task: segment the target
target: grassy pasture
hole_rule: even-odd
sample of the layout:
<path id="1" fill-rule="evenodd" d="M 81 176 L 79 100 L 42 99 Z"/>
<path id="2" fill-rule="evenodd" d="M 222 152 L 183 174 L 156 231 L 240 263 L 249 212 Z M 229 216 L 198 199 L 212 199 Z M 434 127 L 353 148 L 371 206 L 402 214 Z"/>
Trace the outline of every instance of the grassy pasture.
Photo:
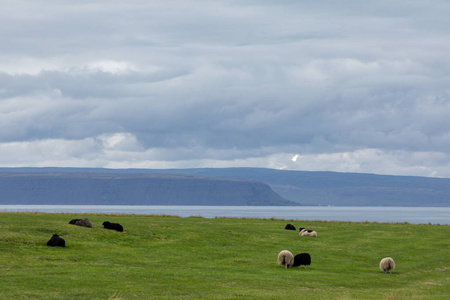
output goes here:
<path id="1" fill-rule="evenodd" d="M 280 219 L 246 219 L 224 218 L 207 219 L 198 217 L 185 218 L 165 216 L 0 213 L 0 299 L 448 299 L 450 292 L 450 226 L 278 220 Z M 311 253 L 312 263 L 308 270 L 296 268 L 285 269 L 277 264 L 277 254 L 285 248 L 295 254 L 306 252 Z M 287 223 L 316 230 L 318 238 L 298 236 L 298 231 L 283 230 Z M 387 256 L 394 257 L 396 268 L 391 275 L 383 273 L 378 266 L 380 259 Z M 55 232 L 66 240 L 66 248 L 47 247 L 46 243 Z M 92 229 L 67 224 L 72 218 L 88 217 L 93 223 Z M 124 233 L 103 229 L 101 224 L 106 220 L 124 225 Z"/>

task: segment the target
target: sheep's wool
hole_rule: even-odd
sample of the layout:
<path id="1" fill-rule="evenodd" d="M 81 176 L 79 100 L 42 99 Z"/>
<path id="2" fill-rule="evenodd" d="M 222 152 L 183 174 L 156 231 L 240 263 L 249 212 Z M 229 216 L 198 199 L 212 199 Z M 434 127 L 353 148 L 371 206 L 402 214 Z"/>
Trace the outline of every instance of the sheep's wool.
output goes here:
<path id="1" fill-rule="evenodd" d="M 390 257 L 385 257 L 387 258 L 383 258 L 380 262 L 380 266 L 379 264 L 381 270 L 386 273 L 388 272 L 391 273 L 391 271 L 395 269 L 395 264 L 394 260 Z"/>
<path id="2" fill-rule="evenodd" d="M 284 250 L 280 252 L 278 256 L 278 264 L 284 266 L 286 267 L 284 268 L 288 268 L 292 266 L 294 262 L 294 257 L 292 253 L 288 250 Z"/>

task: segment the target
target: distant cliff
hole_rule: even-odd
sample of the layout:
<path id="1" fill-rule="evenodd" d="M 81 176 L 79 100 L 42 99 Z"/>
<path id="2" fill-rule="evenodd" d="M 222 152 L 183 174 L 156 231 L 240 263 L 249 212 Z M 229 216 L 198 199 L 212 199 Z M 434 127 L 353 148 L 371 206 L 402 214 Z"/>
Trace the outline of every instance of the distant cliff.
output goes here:
<path id="1" fill-rule="evenodd" d="M 201 168 L 199 169 L 182 169 L 164 170 L 164 172 L 174 172 L 199 176 L 224 177 L 250 179 L 266 183 L 278 194 L 286 199 L 298 202 L 303 205 L 362 206 L 383 206 L 450 207 L 450 178 L 436 178 L 412 176 L 400 176 L 354 173 L 346 173 L 319 171 L 305 171 L 279 170 L 260 168 Z M 161 172 L 161 170 L 147 170 L 147 172 Z"/>
<path id="2" fill-rule="evenodd" d="M 259 168 L 209 168 L 187 169 L 115 169 L 93 168 L 0 168 L 0 172 L 6 172 L 9 176 L 28 173 L 27 178 L 53 172 L 53 177 L 75 175 L 71 182 L 61 183 L 68 185 L 65 194 L 83 193 L 82 197 L 71 196 L 67 198 L 88 204 L 91 199 L 98 204 L 103 204 L 113 200 L 117 203 L 122 203 L 141 201 L 158 204 L 209 205 L 300 205 L 367 206 L 445 206 L 450 207 L 450 178 L 434 178 L 410 176 L 398 176 L 352 173 L 297 171 Z M 125 186 L 127 184 L 140 191 L 147 185 L 142 183 L 124 183 L 126 178 L 135 178 L 141 180 L 145 178 L 158 178 L 158 175 L 172 180 L 159 184 L 149 182 L 147 188 L 154 186 L 155 196 L 137 196 L 140 192 L 133 192 Z M 86 191 L 80 191 L 81 184 L 74 184 L 75 180 L 83 181 L 89 178 L 103 178 L 103 176 L 125 179 L 118 186 L 110 182 L 99 185 L 95 188 L 86 182 Z M 9 186 L 18 183 L 0 178 L 0 203 L 12 203 L 13 195 L 7 196 Z M 27 188 L 44 188 L 35 182 L 14 188 L 15 192 Z M 60 199 L 34 196 L 35 200 L 47 201 L 51 198 L 53 203 L 64 203 L 64 196 Z M 31 191 L 21 191 L 17 199 L 30 199 Z M 47 183 L 47 191 L 53 185 Z M 61 191 L 50 194 L 62 195 Z M 97 190 L 101 187 L 102 191 Z"/>
<path id="3" fill-rule="evenodd" d="M 0 204 L 14 204 L 93 205 L 216 205 L 239 206 L 243 205 L 270 206 L 299 205 L 297 203 L 284 199 L 273 191 L 268 185 L 254 180 L 226 178 L 207 177 L 173 174 L 134 174 L 94 172 L 0 172 Z"/>

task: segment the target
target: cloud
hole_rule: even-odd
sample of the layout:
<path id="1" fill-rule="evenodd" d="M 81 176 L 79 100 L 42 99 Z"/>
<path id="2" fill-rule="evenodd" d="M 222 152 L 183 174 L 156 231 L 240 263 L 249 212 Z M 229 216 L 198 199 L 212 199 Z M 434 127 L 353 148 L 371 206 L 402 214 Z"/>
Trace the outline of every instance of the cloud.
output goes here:
<path id="1" fill-rule="evenodd" d="M 152 167 L 254 166 L 293 169 L 327 170 L 434 176 L 450 176 L 442 167 L 449 164 L 450 60 L 446 52 L 450 47 L 448 14 L 450 5 L 437 0 L 430 3 L 415 1 L 380 2 L 361 5 L 358 1 L 331 2 L 295 1 L 201 1 L 129 2 L 110 1 L 107 6 L 92 2 L 61 2 L 57 5 L 48 1 L 40 0 L 26 5 L 20 2 L 5 3 L 0 14 L 0 33 L 3 37 L 0 71 L 0 147 L 8 159 L 2 159 L 0 165 L 24 165 Z M 426 157 L 428 161 L 420 162 L 414 157 Z M 67 144 L 82 152 L 73 152 Z"/>

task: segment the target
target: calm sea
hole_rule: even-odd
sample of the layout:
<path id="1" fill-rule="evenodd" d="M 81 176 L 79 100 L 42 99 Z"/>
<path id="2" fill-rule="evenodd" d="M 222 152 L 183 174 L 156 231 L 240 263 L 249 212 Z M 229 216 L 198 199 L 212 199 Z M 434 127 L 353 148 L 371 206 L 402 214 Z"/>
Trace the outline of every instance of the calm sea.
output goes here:
<path id="1" fill-rule="evenodd" d="M 407 222 L 413 224 L 433 224 L 450 225 L 450 207 L 359 207 L 305 206 L 292 207 L 286 206 L 150 206 L 86 205 L 0 205 L 0 211 L 7 212 L 32 212 L 55 213 L 87 213 L 120 214 L 161 215 L 171 215 L 183 217 L 198 216 L 207 218 L 224 217 L 230 217 L 243 218 L 245 217 L 267 219 L 273 218 L 289 220 L 300 220 L 311 221 L 315 220 L 326 221 L 374 222 L 385 223 L 400 223 Z"/>

